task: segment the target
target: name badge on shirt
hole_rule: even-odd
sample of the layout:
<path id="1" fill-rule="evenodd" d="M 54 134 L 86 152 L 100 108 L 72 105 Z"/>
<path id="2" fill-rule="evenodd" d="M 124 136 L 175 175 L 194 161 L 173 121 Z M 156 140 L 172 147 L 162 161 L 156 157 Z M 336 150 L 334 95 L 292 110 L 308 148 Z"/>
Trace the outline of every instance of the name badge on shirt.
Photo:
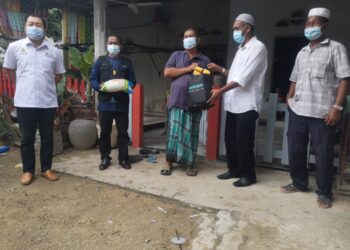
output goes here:
<path id="1" fill-rule="evenodd" d="M 54 58 L 54 57 L 51 53 L 47 52 L 46 51 L 45 56 L 49 58 Z"/>
<path id="2" fill-rule="evenodd" d="M 23 46 L 19 51 L 20 54 L 27 54 L 27 51 Z"/>

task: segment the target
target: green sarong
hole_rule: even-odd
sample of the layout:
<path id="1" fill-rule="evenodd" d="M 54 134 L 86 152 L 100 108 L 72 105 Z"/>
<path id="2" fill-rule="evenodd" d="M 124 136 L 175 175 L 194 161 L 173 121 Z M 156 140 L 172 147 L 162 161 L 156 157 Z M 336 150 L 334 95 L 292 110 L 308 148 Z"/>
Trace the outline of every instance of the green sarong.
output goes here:
<path id="1" fill-rule="evenodd" d="M 166 159 L 167 161 L 193 167 L 195 160 L 197 152 L 199 132 L 199 126 L 202 113 L 200 112 L 189 112 L 179 108 L 172 108 L 169 110 L 168 125 L 168 129 L 166 151 Z"/>

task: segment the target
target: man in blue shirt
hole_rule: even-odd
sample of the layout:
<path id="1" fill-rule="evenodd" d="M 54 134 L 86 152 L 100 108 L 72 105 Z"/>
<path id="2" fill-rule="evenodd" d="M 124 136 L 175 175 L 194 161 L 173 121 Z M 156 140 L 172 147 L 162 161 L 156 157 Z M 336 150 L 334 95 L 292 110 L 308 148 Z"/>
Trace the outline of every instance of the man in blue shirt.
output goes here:
<path id="1" fill-rule="evenodd" d="M 99 143 L 101 158 L 100 170 L 104 170 L 109 167 L 111 158 L 110 156 L 111 150 L 111 132 L 114 119 L 115 120 L 118 133 L 117 141 L 119 153 L 118 159 L 119 161 L 119 165 L 125 169 L 131 169 L 131 165 L 129 160 L 128 151 L 129 136 L 127 131 L 128 127 L 129 98 L 129 94 L 124 92 L 107 93 L 99 91 L 100 84 L 112 79 L 127 79 L 134 86 L 136 82 L 134 70 L 132 63 L 129 59 L 122 56 L 120 56 L 121 40 L 118 36 L 110 35 L 107 40 L 108 41 L 107 46 L 108 55 L 100 56 L 96 61 L 93 67 L 90 78 L 93 87 L 98 93 L 98 106 L 101 131 Z"/>

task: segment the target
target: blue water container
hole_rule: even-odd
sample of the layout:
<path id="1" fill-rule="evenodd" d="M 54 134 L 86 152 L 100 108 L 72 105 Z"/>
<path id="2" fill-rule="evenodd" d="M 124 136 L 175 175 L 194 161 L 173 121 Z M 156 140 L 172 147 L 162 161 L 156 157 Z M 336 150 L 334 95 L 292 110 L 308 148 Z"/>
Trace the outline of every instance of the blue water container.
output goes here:
<path id="1" fill-rule="evenodd" d="M 10 147 L 8 146 L 0 146 L 0 154 L 4 153 L 10 150 Z"/>

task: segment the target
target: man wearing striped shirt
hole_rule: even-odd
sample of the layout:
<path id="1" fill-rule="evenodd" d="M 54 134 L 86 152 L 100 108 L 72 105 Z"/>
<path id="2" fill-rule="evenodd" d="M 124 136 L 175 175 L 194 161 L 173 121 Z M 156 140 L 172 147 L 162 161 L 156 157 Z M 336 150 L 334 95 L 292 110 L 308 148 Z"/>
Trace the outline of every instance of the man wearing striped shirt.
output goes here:
<path id="1" fill-rule="evenodd" d="M 311 42 L 299 52 L 290 78 L 291 82 L 288 95 L 289 112 L 290 114 L 288 135 L 289 157 L 290 172 L 293 183 L 281 187 L 281 191 L 287 193 L 299 191 L 306 191 L 308 187 L 307 158 L 307 149 L 309 141 L 309 136 L 311 136 L 312 145 L 315 150 L 316 158 L 316 177 L 318 201 L 319 208 L 329 208 L 332 204 L 332 192 L 334 145 L 335 133 L 336 125 L 341 118 L 350 75 L 350 69 L 347 52 L 343 45 L 326 37 L 325 32 L 330 16 L 330 10 L 323 8 L 315 8 L 310 10 L 305 26 L 304 35 Z"/>

